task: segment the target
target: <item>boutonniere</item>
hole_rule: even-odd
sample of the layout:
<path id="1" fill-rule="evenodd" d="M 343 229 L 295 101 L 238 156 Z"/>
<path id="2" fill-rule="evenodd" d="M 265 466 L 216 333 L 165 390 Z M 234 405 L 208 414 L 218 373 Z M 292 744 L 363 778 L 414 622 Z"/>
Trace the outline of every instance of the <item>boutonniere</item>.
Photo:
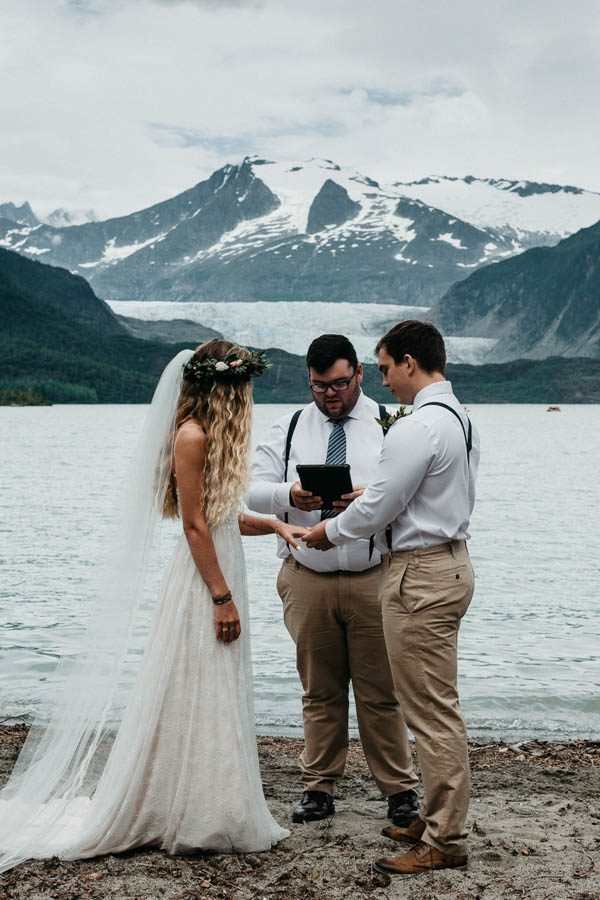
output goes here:
<path id="1" fill-rule="evenodd" d="M 401 405 L 397 412 L 393 414 L 388 412 L 386 414 L 383 418 L 375 418 L 376 422 L 382 427 L 384 434 L 387 434 L 392 425 L 400 419 L 411 414 L 406 411 L 406 407 Z"/>

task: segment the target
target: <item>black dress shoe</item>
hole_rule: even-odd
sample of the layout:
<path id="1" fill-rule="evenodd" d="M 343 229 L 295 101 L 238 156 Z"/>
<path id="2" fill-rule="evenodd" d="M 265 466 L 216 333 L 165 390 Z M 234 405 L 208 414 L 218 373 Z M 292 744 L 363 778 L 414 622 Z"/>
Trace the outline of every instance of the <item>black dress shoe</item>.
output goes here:
<path id="1" fill-rule="evenodd" d="M 391 819 L 395 825 L 404 828 L 408 826 L 418 817 L 420 810 L 420 804 L 416 793 L 413 789 L 406 791 L 397 793 L 388 797 L 388 808 L 387 817 Z"/>
<path id="2" fill-rule="evenodd" d="M 322 791 L 305 791 L 300 802 L 293 811 L 292 820 L 295 823 L 301 823 L 320 820 L 334 815 L 335 811 L 335 804 L 332 796 Z"/>

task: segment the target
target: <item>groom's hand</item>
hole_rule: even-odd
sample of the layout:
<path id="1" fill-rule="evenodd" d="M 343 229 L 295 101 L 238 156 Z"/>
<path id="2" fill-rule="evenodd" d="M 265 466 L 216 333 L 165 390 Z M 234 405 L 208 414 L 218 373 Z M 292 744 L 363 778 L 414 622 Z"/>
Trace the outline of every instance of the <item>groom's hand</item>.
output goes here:
<path id="1" fill-rule="evenodd" d="M 326 522 L 322 521 L 316 525 L 305 535 L 301 539 L 310 549 L 327 550 L 334 546 L 328 539 L 326 533 Z"/>
<path id="2" fill-rule="evenodd" d="M 362 495 L 366 488 L 362 487 L 353 487 L 353 491 L 350 493 L 342 495 L 340 500 L 333 501 L 333 507 L 343 509 L 347 508 L 354 500 Z"/>
<path id="3" fill-rule="evenodd" d="M 296 508 L 303 511 L 313 511 L 322 507 L 322 499 L 311 492 L 302 489 L 300 481 L 296 481 L 292 486 L 290 490 L 290 503 Z"/>

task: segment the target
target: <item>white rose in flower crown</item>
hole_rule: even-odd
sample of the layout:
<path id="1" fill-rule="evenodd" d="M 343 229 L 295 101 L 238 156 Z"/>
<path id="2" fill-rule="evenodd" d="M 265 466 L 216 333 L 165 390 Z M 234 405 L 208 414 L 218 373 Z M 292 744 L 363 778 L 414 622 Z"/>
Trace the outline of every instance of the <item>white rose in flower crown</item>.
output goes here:
<path id="1" fill-rule="evenodd" d="M 218 361 L 215 366 L 215 370 L 221 372 L 228 370 L 229 368 L 228 364 L 223 361 Z"/>

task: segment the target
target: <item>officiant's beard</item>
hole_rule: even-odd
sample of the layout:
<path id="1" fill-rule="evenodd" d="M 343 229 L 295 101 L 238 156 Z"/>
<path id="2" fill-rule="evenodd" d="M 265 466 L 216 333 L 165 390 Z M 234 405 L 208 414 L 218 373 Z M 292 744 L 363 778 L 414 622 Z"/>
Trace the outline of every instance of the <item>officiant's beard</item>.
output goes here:
<path id="1" fill-rule="evenodd" d="M 351 413 L 360 395 L 360 383 L 356 377 L 351 383 L 346 391 L 330 395 L 326 394 L 317 394 L 313 392 L 313 397 L 316 405 L 320 411 L 330 418 L 335 420 L 343 418 Z"/>

